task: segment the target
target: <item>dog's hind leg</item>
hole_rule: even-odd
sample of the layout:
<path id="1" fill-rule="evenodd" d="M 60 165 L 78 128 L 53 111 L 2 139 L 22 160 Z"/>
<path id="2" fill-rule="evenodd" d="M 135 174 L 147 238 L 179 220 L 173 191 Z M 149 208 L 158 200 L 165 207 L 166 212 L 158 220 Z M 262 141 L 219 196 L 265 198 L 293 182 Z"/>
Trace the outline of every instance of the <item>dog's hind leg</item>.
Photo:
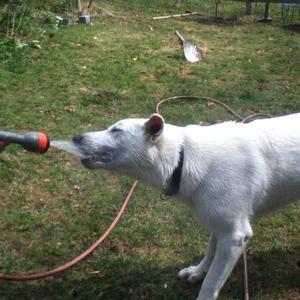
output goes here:
<path id="1" fill-rule="evenodd" d="M 197 300 L 213 300 L 217 298 L 220 290 L 224 284 L 242 253 L 245 248 L 248 241 L 252 235 L 252 230 L 250 225 L 247 221 L 245 225 L 242 229 L 239 225 L 238 230 L 233 232 L 224 234 L 217 237 L 217 242 L 215 255 L 213 259 L 207 274 L 204 280 Z"/>
<path id="2" fill-rule="evenodd" d="M 179 271 L 178 276 L 183 279 L 185 279 L 190 282 L 193 283 L 198 281 L 203 280 L 206 274 L 207 273 L 212 261 L 215 254 L 216 246 L 216 237 L 212 234 L 210 238 L 210 239 L 206 256 L 203 259 L 198 265 L 194 266 L 190 266 Z"/>

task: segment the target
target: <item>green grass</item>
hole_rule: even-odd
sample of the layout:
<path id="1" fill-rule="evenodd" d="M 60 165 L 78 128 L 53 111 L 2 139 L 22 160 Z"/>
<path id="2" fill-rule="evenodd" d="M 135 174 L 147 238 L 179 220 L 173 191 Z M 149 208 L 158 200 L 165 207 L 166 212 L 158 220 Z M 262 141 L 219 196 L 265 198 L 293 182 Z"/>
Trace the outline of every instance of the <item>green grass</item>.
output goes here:
<path id="1" fill-rule="evenodd" d="M 300 35 L 281 27 L 279 8 L 273 4 L 271 12 L 275 22 L 268 25 L 256 23 L 254 19 L 244 17 L 244 4 L 225 0 L 220 13 L 222 19 L 214 20 L 214 2 L 190 0 L 184 8 L 204 13 L 201 17 L 152 21 L 152 16 L 178 13 L 173 1 L 111 1 L 94 1 L 97 6 L 93 12 L 97 16 L 92 25 L 73 26 L 57 28 L 39 18 L 30 20 L 32 29 L 16 38 L 29 44 L 34 40 L 40 40 L 41 50 L 27 46 L 22 50 L 15 50 L 13 41 L 1 41 L 0 46 L 0 81 L 1 129 L 19 132 L 33 129 L 47 131 L 52 138 L 70 137 L 75 133 L 102 128 L 121 118 L 132 116 L 146 117 L 153 113 L 155 104 L 161 98 L 176 95 L 203 95 L 224 101 L 244 116 L 257 112 L 264 112 L 279 115 L 300 111 Z M 0 156 L 0 185 L 2 197 L 0 204 L 0 272 L 18 273 L 47 270 L 77 255 L 88 247 L 106 228 L 112 219 L 131 183 L 129 179 L 102 171 L 92 172 L 85 170 L 70 156 L 53 151 L 41 156 L 28 153 L 15 146 L 11 146 Z M 22 283 L 0 282 L 0 299 L 8 299 L 192 299 L 196 298 L 199 286 L 186 284 L 177 279 L 176 274 L 180 267 L 199 260 L 204 255 L 208 236 L 207 232 L 197 225 L 191 212 L 175 200 L 161 201 L 159 192 L 140 184 L 121 223 L 100 249 L 78 266 L 56 277 L 42 281 Z M 299 287 L 300 277 L 300 227 L 298 203 L 263 219 L 255 225 L 255 236 L 248 246 L 251 299 L 297 299 L 300 295 Z M 163 106 L 163 113 L 167 121 L 178 125 L 234 118 L 218 106 L 200 102 L 181 102 Z M 208 50 L 208 57 L 203 61 L 192 66 L 184 60 L 178 41 L 173 32 L 177 29 L 185 36 Z M 239 263 L 221 293 L 220 299 L 226 300 L 241 299 L 243 294 L 242 264 Z M 51 16 L 56 13 L 43 12 Z"/>

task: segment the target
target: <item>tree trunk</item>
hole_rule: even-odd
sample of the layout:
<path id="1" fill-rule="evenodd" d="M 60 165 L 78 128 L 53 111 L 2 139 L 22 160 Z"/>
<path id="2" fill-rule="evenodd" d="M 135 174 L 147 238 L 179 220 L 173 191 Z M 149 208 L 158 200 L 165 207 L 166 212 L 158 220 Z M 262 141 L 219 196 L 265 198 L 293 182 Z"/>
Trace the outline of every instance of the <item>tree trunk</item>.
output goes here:
<path id="1" fill-rule="evenodd" d="M 93 0 L 90 0 L 88 6 L 88 8 L 90 8 L 92 4 Z"/>

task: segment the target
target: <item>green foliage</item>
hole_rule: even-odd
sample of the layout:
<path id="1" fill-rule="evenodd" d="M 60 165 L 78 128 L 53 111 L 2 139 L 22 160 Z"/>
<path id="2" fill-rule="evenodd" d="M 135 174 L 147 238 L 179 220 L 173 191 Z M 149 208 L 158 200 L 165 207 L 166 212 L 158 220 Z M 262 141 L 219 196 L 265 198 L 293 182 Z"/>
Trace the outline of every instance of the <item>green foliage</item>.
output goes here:
<path id="1" fill-rule="evenodd" d="M 38 0 L 27 0 L 29 5 L 34 8 L 42 10 L 51 10 L 51 11 L 59 13 L 67 11 L 72 9 L 74 6 L 75 1 L 73 0 L 46 0 L 42 1 Z"/>
<path id="2" fill-rule="evenodd" d="M 30 0 L 9 0 L 0 5 L 0 39 L 6 39 L 18 37 L 18 38 L 25 39 L 33 33 L 31 32 L 36 32 L 36 29 L 45 24 L 52 25 L 56 25 L 55 14 L 71 13 L 74 9 L 74 1 L 70 0 L 42 1 Z"/>
<path id="3" fill-rule="evenodd" d="M 25 0 L 21 0 L 15 1 L 10 0 L 4 7 L 1 8 L 2 12 L 0 18 L 0 33 L 7 38 L 12 37 L 17 33 L 22 31 L 22 30 L 30 20 L 30 8 L 26 4 Z"/>

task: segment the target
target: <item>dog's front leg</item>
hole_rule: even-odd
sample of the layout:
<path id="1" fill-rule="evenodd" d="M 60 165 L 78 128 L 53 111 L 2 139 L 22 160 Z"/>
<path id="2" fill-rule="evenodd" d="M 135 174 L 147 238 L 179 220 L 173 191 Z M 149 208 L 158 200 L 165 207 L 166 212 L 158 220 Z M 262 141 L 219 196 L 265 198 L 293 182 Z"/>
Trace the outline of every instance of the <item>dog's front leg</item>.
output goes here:
<path id="1" fill-rule="evenodd" d="M 204 258 L 198 265 L 194 266 L 190 266 L 181 270 L 178 274 L 179 277 L 188 281 L 192 283 L 202 280 L 205 276 L 210 266 L 212 261 L 215 254 L 216 246 L 216 237 L 212 234 L 210 237 L 210 239 L 206 256 Z"/>
<path id="2" fill-rule="evenodd" d="M 207 274 L 204 280 L 197 300 L 213 300 L 217 298 L 220 290 L 224 284 L 242 253 L 251 235 L 244 234 L 240 232 L 238 233 L 232 233 L 221 236 L 217 238 L 216 252 L 209 269 Z"/>

